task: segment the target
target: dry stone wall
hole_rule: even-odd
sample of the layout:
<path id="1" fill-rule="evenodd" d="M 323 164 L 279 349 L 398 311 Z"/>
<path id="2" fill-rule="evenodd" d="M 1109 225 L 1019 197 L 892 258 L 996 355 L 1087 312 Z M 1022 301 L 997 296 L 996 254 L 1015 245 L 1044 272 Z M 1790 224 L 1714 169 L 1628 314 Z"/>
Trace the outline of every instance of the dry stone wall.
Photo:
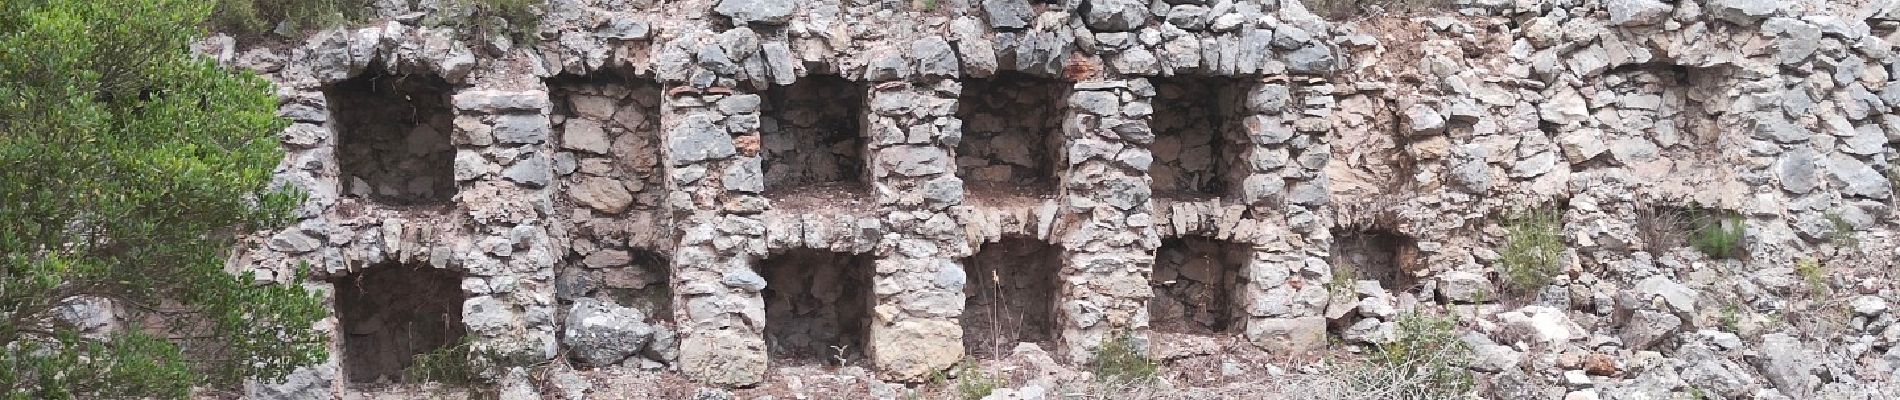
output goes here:
<path id="1" fill-rule="evenodd" d="M 1070 362 L 1087 362 L 1103 341 L 1126 335 L 1142 344 L 1150 330 L 1233 333 L 1257 347 L 1286 353 L 1325 350 L 1330 334 L 1353 346 L 1390 341 L 1399 311 L 1450 310 L 1481 320 L 1473 346 L 1509 359 L 1473 369 L 1512 376 L 1534 397 L 1577 388 L 1563 365 L 1548 348 L 1634 355 L 1721 345 L 1715 303 L 1797 314 L 1806 307 L 1783 297 L 1799 260 L 1891 265 L 1891 181 L 1894 45 L 1900 7 L 1887 1 L 1631 0 L 1458 0 L 1445 14 L 1327 22 L 1294 0 L 875 2 L 752 0 L 553 0 L 529 43 L 476 37 L 422 22 L 436 6 L 379 2 L 376 22 L 315 33 L 294 46 L 238 49 L 228 37 L 207 42 L 221 61 L 261 70 L 279 82 L 287 128 L 278 182 L 309 194 L 294 228 L 262 234 L 240 262 L 269 279 L 285 279 L 302 262 L 330 290 L 382 268 L 433 268 L 459 276 L 459 293 L 444 293 L 475 348 L 502 359 L 482 372 L 509 396 L 535 395 L 527 367 L 563 356 L 580 367 L 669 369 L 711 386 L 759 385 L 773 365 L 863 359 L 883 379 L 911 382 L 1022 340 L 1045 341 Z M 1869 307 L 1836 347 L 1774 334 L 1749 339 L 1774 348 L 1760 369 L 1704 359 L 1678 361 L 1665 378 L 1721 385 L 1723 397 L 1761 396 L 1762 388 L 1841 391 L 1862 383 L 1822 369 L 1894 374 L 1894 315 Z M 1540 206 L 1557 210 L 1564 249 L 1550 284 L 1522 299 L 1533 307 L 1506 310 L 1498 297 L 1505 216 Z M 1746 231 L 1745 260 L 1714 260 L 1645 232 L 1643 215 L 1690 204 L 1738 216 Z M 247 389 L 256 397 L 324 396 L 349 390 L 353 355 L 342 351 L 331 363 Z M 1835 286 L 1875 300 L 1895 297 L 1891 281 L 1868 274 Z M 1577 325 L 1576 335 L 1524 339 L 1520 325 L 1556 320 Z M 1637 393 L 1654 387 L 1605 378 L 1589 382 L 1592 393 Z M 352 347 L 346 323 L 336 346 Z"/>

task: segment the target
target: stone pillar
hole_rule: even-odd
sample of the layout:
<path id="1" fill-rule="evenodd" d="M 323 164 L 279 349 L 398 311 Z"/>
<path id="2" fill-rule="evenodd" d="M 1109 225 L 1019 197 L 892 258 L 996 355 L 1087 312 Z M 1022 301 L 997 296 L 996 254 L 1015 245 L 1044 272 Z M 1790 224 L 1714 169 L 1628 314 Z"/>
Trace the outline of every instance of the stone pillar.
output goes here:
<path id="1" fill-rule="evenodd" d="M 969 253 L 968 244 L 962 238 L 963 229 L 949 211 L 963 201 L 962 180 L 955 175 L 955 151 L 961 135 L 961 122 L 955 115 L 961 86 L 956 80 L 931 78 L 924 81 L 892 81 L 874 85 L 867 93 L 866 126 L 871 180 L 887 233 L 880 246 L 874 281 L 875 302 L 869 332 L 869 353 L 876 370 L 885 379 L 915 381 L 954 365 L 964 355 L 963 332 L 959 319 L 964 308 L 966 277 L 958 257 Z"/>
<path id="2" fill-rule="evenodd" d="M 667 88 L 662 107 L 662 156 L 667 168 L 667 203 L 679 237 L 671 260 L 674 307 L 681 335 L 680 368 L 691 378 L 713 385 L 742 386 L 759 383 L 767 370 L 767 357 L 764 336 L 764 301 L 760 293 L 766 282 L 753 268 L 765 250 L 765 225 L 758 215 L 766 209 L 759 151 L 759 96 L 720 87 L 699 88 L 682 86 Z"/>
<path id="3" fill-rule="evenodd" d="M 1242 202 L 1276 234 L 1265 235 L 1264 244 L 1256 247 L 1242 272 L 1238 303 L 1246 313 L 1245 337 L 1257 345 L 1274 350 L 1299 351 L 1313 350 L 1325 345 L 1326 323 L 1323 313 L 1329 296 L 1324 287 L 1332 279 L 1327 259 L 1331 238 L 1324 215 L 1330 199 L 1323 170 L 1331 152 L 1326 142 L 1332 99 L 1328 85 L 1307 86 L 1282 83 L 1260 83 L 1248 89 L 1244 99 L 1243 131 L 1247 137 L 1243 157 Z"/>
<path id="4" fill-rule="evenodd" d="M 1062 204 L 1064 264 L 1061 270 L 1056 318 L 1059 329 L 1059 352 L 1076 362 L 1088 362 L 1099 345 L 1117 334 L 1131 334 L 1144 339 L 1148 321 L 1147 301 L 1152 295 L 1148 280 L 1159 239 L 1154 226 L 1148 170 L 1153 160 L 1149 147 L 1155 137 L 1149 125 L 1155 88 L 1144 78 L 1083 82 L 1075 84 L 1063 123 Z"/>
<path id="5" fill-rule="evenodd" d="M 461 287 L 469 297 L 463 304 L 463 321 L 476 341 L 476 349 L 496 356 L 505 385 L 516 385 L 514 377 L 525 376 L 524 366 L 551 359 L 556 355 L 554 267 L 558 259 L 547 228 L 552 204 L 549 187 L 553 174 L 551 163 L 549 101 L 545 87 L 498 90 L 467 90 L 453 96 L 455 114 L 452 140 L 456 148 L 454 176 L 458 186 L 459 209 L 469 220 L 466 241 L 454 249 L 466 274 Z M 386 224 L 386 231 L 404 232 Z"/>

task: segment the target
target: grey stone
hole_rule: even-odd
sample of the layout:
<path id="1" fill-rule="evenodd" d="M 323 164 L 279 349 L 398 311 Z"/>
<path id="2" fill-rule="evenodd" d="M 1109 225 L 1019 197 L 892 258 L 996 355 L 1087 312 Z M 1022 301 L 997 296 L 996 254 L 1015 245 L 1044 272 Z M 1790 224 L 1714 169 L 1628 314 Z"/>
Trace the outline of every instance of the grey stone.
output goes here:
<path id="1" fill-rule="evenodd" d="M 271 237 L 269 245 L 272 250 L 294 254 L 311 252 L 322 246 L 323 241 L 302 229 L 293 227 L 285 230 Z"/>
<path id="2" fill-rule="evenodd" d="M 956 54 L 948 42 L 940 36 L 930 36 L 911 42 L 911 53 L 917 61 L 916 70 L 918 74 L 926 77 L 947 78 L 959 76 L 959 62 Z"/>
<path id="3" fill-rule="evenodd" d="M 736 153 L 732 138 L 716 124 L 710 115 L 696 114 L 688 116 L 666 133 L 667 150 L 676 166 L 710 159 L 730 157 Z"/>
<path id="4" fill-rule="evenodd" d="M 533 188 L 545 187 L 552 178 L 553 170 L 548 158 L 537 153 L 532 153 L 527 156 L 515 162 L 503 170 L 502 176 L 511 181 Z"/>
<path id="5" fill-rule="evenodd" d="M 740 94 L 727 96 L 717 101 L 717 108 L 722 114 L 733 115 L 752 113 L 756 113 L 760 108 L 761 102 L 761 96 L 754 94 Z"/>
<path id="6" fill-rule="evenodd" d="M 722 185 L 726 190 L 751 193 L 763 192 L 764 186 L 764 176 L 759 162 L 733 162 L 728 164 L 722 177 Z"/>
<path id="7" fill-rule="evenodd" d="M 753 292 L 762 290 L 768 285 L 764 278 L 752 270 L 740 268 L 728 271 L 722 274 L 721 283 L 727 286 Z"/>
<path id="8" fill-rule="evenodd" d="M 1325 74 L 1330 72 L 1334 66 L 1335 60 L 1333 52 L 1327 47 L 1317 44 L 1284 54 L 1286 66 L 1289 72 L 1308 74 Z"/>
<path id="9" fill-rule="evenodd" d="M 562 341 L 571 356 L 585 366 L 610 366 L 640 352 L 650 340 L 655 329 L 645 322 L 645 316 L 638 310 L 591 298 L 582 298 L 575 301 L 568 312 Z"/>
<path id="10" fill-rule="evenodd" d="M 797 5 L 794 0 L 720 0 L 714 7 L 714 12 L 728 17 L 739 23 L 757 23 L 773 25 L 780 25 L 789 22 Z"/>
<path id="11" fill-rule="evenodd" d="M 1852 196 L 1859 196 L 1876 199 L 1887 199 L 1891 194 L 1891 185 L 1889 180 L 1877 170 L 1868 164 L 1846 155 L 1836 154 L 1828 159 L 1827 163 L 1828 175 L 1834 183 L 1840 185 L 1842 194 Z"/>
<path id="12" fill-rule="evenodd" d="M 1656 25 L 1666 20 L 1674 7 L 1657 0 L 1606 0 L 1605 5 L 1610 17 L 1610 23 L 1623 26 L 1637 26 Z"/>
<path id="13" fill-rule="evenodd" d="M 456 109 L 493 113 L 518 111 L 527 112 L 538 112 L 548 109 L 550 105 L 548 93 L 544 91 L 538 91 L 469 90 L 456 93 L 452 98 L 452 103 Z"/>
<path id="14" fill-rule="evenodd" d="M 1081 111 L 1101 116 L 1112 116 L 1118 114 L 1119 99 L 1112 92 L 1102 91 L 1076 91 L 1070 96 L 1068 101 L 1070 106 Z"/>
<path id="15" fill-rule="evenodd" d="M 1207 13 L 1208 9 L 1204 6 L 1189 4 L 1174 5 L 1168 12 L 1167 17 L 1167 22 L 1185 30 L 1195 31 L 1204 29 L 1208 23 Z"/>
<path id="16" fill-rule="evenodd" d="M 1496 299 L 1492 284 L 1484 275 L 1473 272 L 1460 270 L 1447 272 L 1439 276 L 1437 290 L 1440 297 L 1448 301 L 1458 303 L 1477 303 Z"/>
<path id="17" fill-rule="evenodd" d="M 1783 9 L 1782 0 L 1709 0 L 1706 10 L 1713 16 L 1739 25 L 1750 26 L 1763 19 L 1780 13 Z"/>
<path id="18" fill-rule="evenodd" d="M 595 35 L 602 38 L 622 40 L 642 40 L 648 38 L 652 31 L 647 21 L 631 18 L 609 18 L 595 31 Z"/>
<path id="19" fill-rule="evenodd" d="M 1808 140 L 1812 133 L 1804 128 L 1796 125 L 1778 112 L 1756 113 L 1752 119 L 1756 121 L 1755 138 L 1783 143 L 1794 143 Z"/>
<path id="20" fill-rule="evenodd" d="M 610 143 L 606 133 L 601 124 L 592 120 L 582 119 L 572 119 L 565 123 L 562 139 L 562 148 L 584 151 L 597 154 L 607 154 L 610 149 Z"/>
<path id="21" fill-rule="evenodd" d="M 1785 153 L 1776 161 L 1775 168 L 1776 176 L 1781 182 L 1783 189 L 1791 193 L 1800 194 L 1809 193 L 1819 187 L 1820 181 L 1818 173 L 1819 165 L 1819 155 L 1811 148 L 1803 146 Z"/>
<path id="22" fill-rule="evenodd" d="M 1634 350 L 1648 350 L 1666 340 L 1674 337 L 1677 330 L 1683 326 L 1682 319 L 1673 314 L 1649 310 L 1636 310 L 1622 327 L 1620 337 L 1627 347 Z"/>
<path id="23" fill-rule="evenodd" d="M 1796 64 L 1805 60 L 1820 48 L 1822 36 L 1820 28 L 1797 19 L 1782 17 L 1775 17 L 1768 20 L 1762 26 L 1763 33 L 1776 36 L 1775 49 L 1777 59 L 1783 64 Z"/>
<path id="24" fill-rule="evenodd" d="M 633 195 L 621 181 L 612 178 L 589 176 L 578 181 L 567 188 L 566 192 L 579 203 L 588 207 L 607 214 L 618 214 L 625 211 L 631 204 L 633 200 Z"/>
<path id="25" fill-rule="evenodd" d="M 1776 332 L 1764 335 L 1757 347 L 1760 357 L 1754 358 L 1753 363 L 1763 376 L 1785 395 L 1797 397 L 1809 392 L 1817 383 L 1812 371 L 1816 366 L 1819 357 L 1807 350 L 1802 342 L 1789 334 Z"/>
<path id="26" fill-rule="evenodd" d="M 1151 16 L 1148 6 L 1148 2 L 1139 0 L 1096 0 L 1090 2 L 1090 7 L 1085 16 L 1087 26 L 1093 30 L 1114 32 L 1135 30 L 1145 24 Z"/>
<path id="27" fill-rule="evenodd" d="M 515 145 L 544 143 L 549 136 L 551 128 L 547 117 L 533 114 L 507 114 L 494 117 L 492 133 L 498 143 Z"/>
<path id="28" fill-rule="evenodd" d="M 1014 30 L 1026 28 L 1034 12 L 1027 0 L 982 0 L 982 7 L 986 18 L 992 28 L 1003 30 Z"/>
<path id="29" fill-rule="evenodd" d="M 1447 121 L 1435 108 L 1425 104 L 1416 104 L 1406 110 L 1406 117 L 1409 129 L 1414 134 L 1428 135 L 1441 133 L 1445 130 Z"/>

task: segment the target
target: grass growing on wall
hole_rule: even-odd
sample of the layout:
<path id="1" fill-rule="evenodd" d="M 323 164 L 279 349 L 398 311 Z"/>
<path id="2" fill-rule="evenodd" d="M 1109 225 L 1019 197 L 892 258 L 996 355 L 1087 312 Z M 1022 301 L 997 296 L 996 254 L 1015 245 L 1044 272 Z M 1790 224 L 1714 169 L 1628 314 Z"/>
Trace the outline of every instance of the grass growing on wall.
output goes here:
<path id="1" fill-rule="evenodd" d="M 1497 250 L 1500 256 L 1498 265 L 1505 291 L 1516 294 L 1533 293 L 1547 285 L 1555 274 L 1560 273 L 1560 258 L 1565 247 L 1561 232 L 1561 216 L 1556 210 L 1545 208 L 1528 211 L 1513 217 L 1505 222 L 1506 236 L 1503 245 Z"/>

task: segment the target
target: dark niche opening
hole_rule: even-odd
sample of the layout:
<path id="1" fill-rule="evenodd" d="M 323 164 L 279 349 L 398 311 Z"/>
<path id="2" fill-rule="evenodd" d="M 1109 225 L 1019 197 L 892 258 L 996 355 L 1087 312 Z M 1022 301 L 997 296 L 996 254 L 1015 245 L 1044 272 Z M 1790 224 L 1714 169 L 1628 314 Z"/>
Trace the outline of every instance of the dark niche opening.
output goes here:
<path id="1" fill-rule="evenodd" d="M 453 171 L 454 148 L 450 140 L 454 112 L 450 104 L 451 88 L 448 83 L 433 75 L 392 75 L 373 69 L 360 76 L 330 86 L 324 91 L 332 116 L 333 128 L 337 135 L 336 152 L 341 174 L 341 187 L 345 195 L 369 199 L 387 205 L 423 205 L 448 203 L 456 193 Z"/>
<path id="2" fill-rule="evenodd" d="M 866 254 L 850 254 L 812 249 L 797 249 L 773 255 L 759 263 L 759 271 L 767 283 L 762 295 L 766 306 L 766 335 L 768 354 L 775 359 L 809 363 L 840 364 L 860 358 L 863 354 L 873 299 L 870 294 L 871 278 L 874 273 L 873 257 Z"/>
<path id="3" fill-rule="evenodd" d="M 1149 304 L 1150 327 L 1159 332 L 1205 334 L 1225 332 L 1238 326 L 1236 315 L 1245 308 L 1235 303 L 1232 293 L 1237 292 L 1241 274 L 1251 256 L 1251 245 L 1222 241 L 1200 236 L 1164 239 L 1156 254 L 1154 268 L 1150 280 L 1154 295 Z"/>
<path id="4" fill-rule="evenodd" d="M 345 376 L 352 383 L 399 382 L 403 380 L 403 371 L 412 365 L 416 355 L 433 352 L 462 340 L 466 333 L 461 317 L 465 295 L 461 289 L 461 275 L 450 271 L 404 264 L 380 264 L 333 282 L 336 291 L 335 305 L 342 335 L 342 362 Z"/>
<path id="5" fill-rule="evenodd" d="M 966 304 L 961 320 L 964 331 L 965 348 L 973 355 L 981 357 L 998 357 L 1007 354 L 1018 342 L 1036 342 L 1049 349 L 1055 337 L 1054 317 L 1059 288 L 1059 276 L 1062 265 L 1061 250 L 1056 246 L 1030 238 L 1013 236 L 982 246 L 981 250 L 965 261 L 965 269 L 969 282 L 966 288 Z"/>
<path id="6" fill-rule="evenodd" d="M 1011 72 L 999 74 L 989 78 L 966 80 L 959 101 L 957 115 L 963 122 L 963 136 L 958 146 L 958 173 L 966 184 L 966 191 L 973 197 L 1017 196 L 1053 193 L 1058 180 L 1063 139 L 1062 126 L 1072 85 L 1068 82 Z"/>

